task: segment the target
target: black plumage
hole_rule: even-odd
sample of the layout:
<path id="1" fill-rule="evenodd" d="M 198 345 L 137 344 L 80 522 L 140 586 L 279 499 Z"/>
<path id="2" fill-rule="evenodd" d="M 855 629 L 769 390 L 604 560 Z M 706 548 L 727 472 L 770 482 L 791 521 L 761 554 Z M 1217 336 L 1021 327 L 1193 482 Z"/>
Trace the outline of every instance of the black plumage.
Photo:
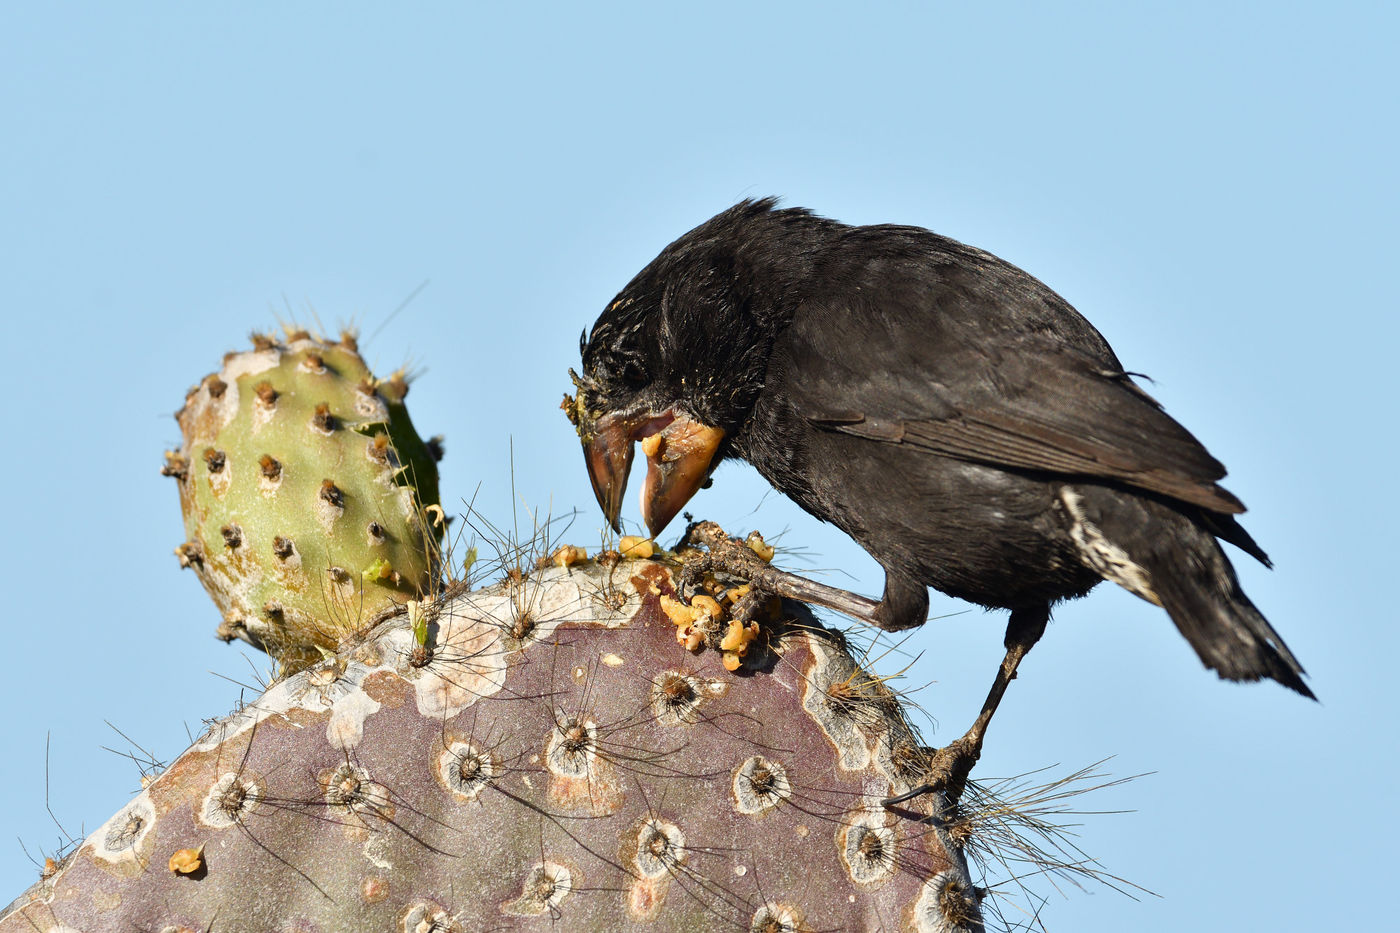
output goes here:
<path id="1" fill-rule="evenodd" d="M 928 586 L 987 607 L 1012 610 L 1008 642 L 1035 643 L 1055 602 L 1083 595 L 1106 578 L 1163 607 L 1206 665 L 1232 681 L 1270 678 L 1310 697 L 1299 663 L 1242 591 L 1219 538 L 1268 563 L 1267 557 L 1236 520 L 1242 503 L 1218 484 L 1225 468 L 1138 386 L 1096 329 L 1043 283 L 996 257 L 921 228 L 891 225 L 852 227 L 765 200 L 739 203 L 673 242 L 616 297 L 583 342 L 583 371 L 575 412 L 600 501 L 615 523 L 634 441 L 651 438 L 644 510 L 655 534 L 724 457 L 740 457 L 811 514 L 850 533 L 886 570 L 885 595 L 868 620 L 891 630 L 919 625 L 928 615 Z"/>

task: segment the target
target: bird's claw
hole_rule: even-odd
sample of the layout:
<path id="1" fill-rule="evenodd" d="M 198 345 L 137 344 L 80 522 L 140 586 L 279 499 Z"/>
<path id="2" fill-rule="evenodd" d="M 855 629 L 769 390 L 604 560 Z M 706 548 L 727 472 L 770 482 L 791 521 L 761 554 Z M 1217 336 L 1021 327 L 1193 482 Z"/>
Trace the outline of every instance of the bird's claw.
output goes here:
<path id="1" fill-rule="evenodd" d="M 751 586 L 751 590 L 740 602 L 748 602 L 755 607 L 762 604 L 761 600 L 770 594 L 762 584 L 764 575 L 772 568 L 754 553 L 745 543 L 731 537 L 714 521 L 702 521 L 689 524 L 676 550 L 704 547 L 704 551 L 695 551 L 683 558 L 678 580 L 678 590 L 683 598 L 688 598 L 703 581 L 706 574 L 717 572 L 742 580 Z M 746 618 L 753 616 L 754 609 L 749 609 L 749 616 L 740 616 Z"/>
<path id="2" fill-rule="evenodd" d="M 744 624 L 763 617 L 763 610 L 773 595 L 756 583 L 750 582 L 748 592 L 735 603 L 730 612 L 731 617 L 737 619 Z"/>
<path id="3" fill-rule="evenodd" d="M 923 783 L 901 794 L 889 797 L 881 801 L 882 806 L 888 809 L 927 794 L 938 794 L 942 796 L 941 807 L 946 808 L 956 807 L 966 789 L 966 783 L 972 769 L 980 758 L 980 743 L 966 735 L 935 751 Z"/>

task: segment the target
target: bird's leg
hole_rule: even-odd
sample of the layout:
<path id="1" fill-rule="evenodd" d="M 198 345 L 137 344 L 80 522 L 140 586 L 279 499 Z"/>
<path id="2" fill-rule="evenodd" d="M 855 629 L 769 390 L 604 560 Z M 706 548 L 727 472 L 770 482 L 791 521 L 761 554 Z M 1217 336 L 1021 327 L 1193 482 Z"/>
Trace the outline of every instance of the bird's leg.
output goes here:
<path id="1" fill-rule="evenodd" d="M 816 582 L 775 568 L 761 558 L 744 543 L 730 537 L 715 522 L 703 521 L 690 524 L 676 549 L 699 543 L 708 549 L 706 554 L 686 560 L 681 569 L 680 585 L 682 596 L 703 578 L 704 573 L 716 570 L 747 581 L 751 587 L 750 593 L 735 607 L 734 616 L 743 619 L 746 610 L 751 616 L 768 596 L 779 596 L 835 610 L 863 622 L 880 626 L 875 615 L 877 602 L 862 596 Z"/>
<path id="2" fill-rule="evenodd" d="M 979 715 L 967 732 L 935 753 L 923 784 L 904 793 L 881 801 L 885 807 L 890 807 L 930 792 L 943 792 L 948 806 L 955 805 L 962 795 L 970 771 L 979 759 L 986 730 L 1003 697 L 1010 682 L 1016 678 L 1019 663 L 1044 633 L 1050 614 L 1047 607 L 1012 610 L 1005 637 L 1005 655 Z"/>

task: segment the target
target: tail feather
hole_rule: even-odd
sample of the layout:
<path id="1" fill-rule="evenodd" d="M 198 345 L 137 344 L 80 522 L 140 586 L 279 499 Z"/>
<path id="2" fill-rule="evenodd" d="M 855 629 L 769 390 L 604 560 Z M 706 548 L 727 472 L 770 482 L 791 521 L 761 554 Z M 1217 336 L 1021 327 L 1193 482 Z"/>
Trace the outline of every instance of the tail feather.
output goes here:
<path id="1" fill-rule="evenodd" d="M 1311 699 L 1317 698 L 1302 679 L 1304 669 L 1280 636 L 1241 589 L 1233 568 L 1215 540 L 1195 541 L 1152 557 L 1147 566 L 1161 603 L 1206 666 L 1218 672 L 1223 679 L 1253 681 L 1268 677 Z"/>
<path id="2" fill-rule="evenodd" d="M 1198 514 L 1206 528 L 1216 537 L 1229 542 L 1252 556 L 1271 569 L 1273 565 L 1269 557 L 1232 515 L 1208 512 L 1201 509 Z"/>
<path id="3" fill-rule="evenodd" d="M 1225 526 L 1219 523 L 1220 516 L 1189 515 L 1168 501 L 1152 499 L 1108 487 L 1085 485 L 1064 488 L 1060 494 L 1071 521 L 1071 533 L 1083 562 L 1106 578 L 1163 607 L 1203 662 L 1225 679 L 1253 682 L 1267 677 L 1309 698 L 1317 699 L 1302 678 L 1304 669 L 1276 631 L 1243 592 L 1234 569 L 1215 537 L 1219 535 L 1267 563 L 1267 557 L 1231 516 Z"/>

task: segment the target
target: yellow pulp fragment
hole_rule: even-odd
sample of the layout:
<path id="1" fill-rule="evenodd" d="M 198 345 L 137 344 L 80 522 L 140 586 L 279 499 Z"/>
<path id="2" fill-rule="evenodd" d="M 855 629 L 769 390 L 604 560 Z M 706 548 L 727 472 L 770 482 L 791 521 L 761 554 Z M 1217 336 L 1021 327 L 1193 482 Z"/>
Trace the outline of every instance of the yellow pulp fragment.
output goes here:
<path id="1" fill-rule="evenodd" d="M 168 867 L 171 872 L 186 875 L 195 873 L 204 865 L 202 860 L 203 844 L 197 848 L 186 848 L 176 851 L 169 860 Z"/>
<path id="2" fill-rule="evenodd" d="M 562 545 L 552 553 L 551 560 L 561 568 L 565 568 L 573 564 L 582 562 L 587 559 L 586 549 L 571 545 Z"/>
<path id="3" fill-rule="evenodd" d="M 668 595 L 661 595 L 659 601 L 659 605 L 662 610 L 676 626 L 687 626 L 694 622 L 698 615 L 697 611 L 678 600 Z"/>
<path id="4" fill-rule="evenodd" d="M 699 594 L 691 598 L 691 607 L 699 613 L 705 614 L 716 620 L 722 618 L 723 610 L 718 601 L 709 595 Z"/>
<path id="5" fill-rule="evenodd" d="M 748 535 L 745 541 L 746 545 L 761 559 L 765 561 L 771 561 L 775 553 L 775 548 L 767 543 L 759 531 L 755 530 Z"/>
<path id="6" fill-rule="evenodd" d="M 757 623 L 751 622 L 746 625 L 736 619 L 730 621 L 726 633 L 720 643 L 721 650 L 734 652 L 740 656 L 744 655 L 747 651 L 749 644 L 757 638 L 759 631 Z"/>

